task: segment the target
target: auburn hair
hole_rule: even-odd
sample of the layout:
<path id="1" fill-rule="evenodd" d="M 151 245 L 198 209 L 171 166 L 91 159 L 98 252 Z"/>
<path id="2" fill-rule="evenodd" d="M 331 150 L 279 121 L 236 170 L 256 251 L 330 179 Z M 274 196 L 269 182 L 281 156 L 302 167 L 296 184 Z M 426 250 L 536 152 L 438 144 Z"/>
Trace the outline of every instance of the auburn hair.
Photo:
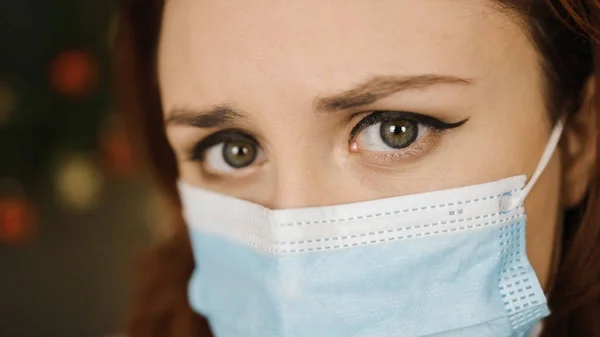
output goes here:
<path id="1" fill-rule="evenodd" d="M 172 224 L 173 234 L 153 247 L 140 261 L 135 278 L 131 306 L 126 328 L 129 337 L 212 337 L 206 321 L 191 310 L 187 298 L 187 283 L 195 266 L 186 228 L 180 214 L 180 204 L 175 184 L 178 174 L 175 158 L 165 136 L 157 76 L 157 51 L 165 0 L 124 0 L 115 58 L 117 81 L 117 104 L 127 121 L 136 144 L 145 156 L 160 190 L 167 195 L 173 210 Z M 600 30 L 594 19 L 600 8 L 600 0 L 485 0 L 496 2 L 501 8 L 518 13 L 528 24 L 529 33 L 541 56 L 546 83 L 546 93 L 549 113 L 555 119 L 560 114 L 574 114 L 579 110 L 585 84 L 593 70 L 592 42 L 600 37 Z M 566 211 L 562 253 L 549 296 L 549 303 L 552 313 L 544 322 L 543 337 L 599 337 L 600 331 L 600 171 L 589 185 L 585 200 L 573 209 Z M 596 94 L 596 107 L 600 112 L 600 95 Z M 596 155 L 596 170 L 600 170 L 600 155 Z"/>

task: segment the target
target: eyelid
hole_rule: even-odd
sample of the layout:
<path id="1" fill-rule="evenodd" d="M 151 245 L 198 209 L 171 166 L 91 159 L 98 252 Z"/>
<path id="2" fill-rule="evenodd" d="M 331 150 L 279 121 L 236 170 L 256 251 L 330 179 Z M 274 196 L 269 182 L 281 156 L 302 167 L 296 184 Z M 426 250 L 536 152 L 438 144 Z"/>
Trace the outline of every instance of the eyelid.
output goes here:
<path id="1" fill-rule="evenodd" d="M 444 130 L 456 128 L 466 123 L 470 118 L 466 118 L 460 121 L 453 123 L 448 123 L 427 115 L 416 113 L 403 111 L 383 110 L 374 111 L 359 121 L 353 128 L 350 133 L 349 142 L 351 143 L 361 131 L 368 127 L 385 121 L 401 119 L 411 120 L 434 130 Z"/>
<path id="2" fill-rule="evenodd" d="M 365 164 L 369 166 L 386 169 L 395 167 L 407 160 L 416 160 L 428 154 L 438 143 L 445 132 L 451 129 L 459 127 L 467 122 L 469 118 L 453 123 L 445 122 L 430 116 L 415 113 L 398 111 L 375 111 L 360 120 L 351 131 L 349 141 L 349 151 L 360 156 Z M 396 121 L 398 120 L 407 120 L 417 124 L 420 132 L 424 131 L 426 133 L 419 136 L 406 147 L 396 149 L 391 147 L 389 150 L 374 150 L 370 149 L 363 144 L 361 136 L 370 128 L 377 128 L 377 125 L 386 122 Z"/>
<path id="3" fill-rule="evenodd" d="M 189 150 L 188 156 L 191 161 L 203 161 L 205 152 L 212 147 L 221 143 L 232 141 L 247 141 L 253 143 L 260 148 L 260 145 L 257 140 L 246 132 L 242 130 L 238 129 L 224 129 L 211 134 L 198 142 Z"/>
<path id="4" fill-rule="evenodd" d="M 265 155 L 262 149 L 258 146 L 256 155 L 253 161 L 247 166 L 235 168 L 226 163 L 222 154 L 224 143 L 222 142 L 211 147 L 206 150 L 204 159 L 201 163 L 205 176 L 213 180 L 227 178 L 238 178 L 246 176 L 265 163 L 266 159 Z M 216 150 L 216 153 L 212 152 Z M 215 166 L 215 160 L 217 163 Z"/>

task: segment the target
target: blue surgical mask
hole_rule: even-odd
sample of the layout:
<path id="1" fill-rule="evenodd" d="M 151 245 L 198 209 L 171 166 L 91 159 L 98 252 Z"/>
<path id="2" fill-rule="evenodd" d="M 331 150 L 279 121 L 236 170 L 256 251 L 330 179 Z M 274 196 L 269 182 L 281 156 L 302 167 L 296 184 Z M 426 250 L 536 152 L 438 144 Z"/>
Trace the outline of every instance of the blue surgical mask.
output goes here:
<path id="1" fill-rule="evenodd" d="M 549 311 L 543 291 L 526 255 L 525 243 L 526 217 L 523 201 L 550 160 L 562 131 L 562 122 L 558 122 L 535 173 L 528 181 L 524 175 L 478 185 L 343 205 L 289 210 L 271 210 L 252 203 L 200 189 L 181 182 L 179 187 L 197 266 L 189 283 L 189 301 L 194 310 L 207 318 L 216 337 L 374 337 L 429 336 L 482 337 L 527 336 Z"/>

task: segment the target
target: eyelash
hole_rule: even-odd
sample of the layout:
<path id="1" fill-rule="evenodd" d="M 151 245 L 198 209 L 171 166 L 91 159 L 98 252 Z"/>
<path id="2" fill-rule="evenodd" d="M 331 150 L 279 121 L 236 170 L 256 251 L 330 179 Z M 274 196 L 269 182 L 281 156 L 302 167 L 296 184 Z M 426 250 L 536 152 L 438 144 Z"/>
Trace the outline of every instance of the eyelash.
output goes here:
<path id="1" fill-rule="evenodd" d="M 258 142 L 255 138 L 251 136 L 246 132 L 242 130 L 238 129 L 225 129 L 212 134 L 207 137 L 195 145 L 191 151 L 190 159 L 193 161 L 199 161 L 201 162 L 205 160 L 205 155 L 207 150 L 219 144 L 234 141 L 246 141 L 256 146 L 260 146 Z"/>
<path id="2" fill-rule="evenodd" d="M 361 132 L 368 127 L 381 123 L 389 121 L 393 121 L 402 119 L 420 124 L 437 131 L 443 131 L 459 127 L 467 122 L 468 118 L 455 123 L 447 123 L 433 117 L 425 115 L 410 112 L 398 111 L 375 111 L 360 120 L 350 133 L 350 138 L 349 142 L 352 142 L 357 136 Z"/>

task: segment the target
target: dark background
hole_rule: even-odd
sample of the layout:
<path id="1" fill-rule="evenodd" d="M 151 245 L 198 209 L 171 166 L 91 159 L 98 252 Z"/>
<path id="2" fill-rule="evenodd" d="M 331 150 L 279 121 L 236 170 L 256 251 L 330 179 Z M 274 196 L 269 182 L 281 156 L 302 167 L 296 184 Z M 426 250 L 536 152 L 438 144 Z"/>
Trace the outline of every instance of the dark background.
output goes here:
<path id="1" fill-rule="evenodd" d="M 140 162 L 131 146 L 111 99 L 114 73 L 111 69 L 117 18 L 117 3 L 113 0 L 0 0 L 0 337 L 106 337 L 119 336 L 127 307 L 132 262 L 141 249 L 159 236 L 160 204 L 140 170 Z"/>

